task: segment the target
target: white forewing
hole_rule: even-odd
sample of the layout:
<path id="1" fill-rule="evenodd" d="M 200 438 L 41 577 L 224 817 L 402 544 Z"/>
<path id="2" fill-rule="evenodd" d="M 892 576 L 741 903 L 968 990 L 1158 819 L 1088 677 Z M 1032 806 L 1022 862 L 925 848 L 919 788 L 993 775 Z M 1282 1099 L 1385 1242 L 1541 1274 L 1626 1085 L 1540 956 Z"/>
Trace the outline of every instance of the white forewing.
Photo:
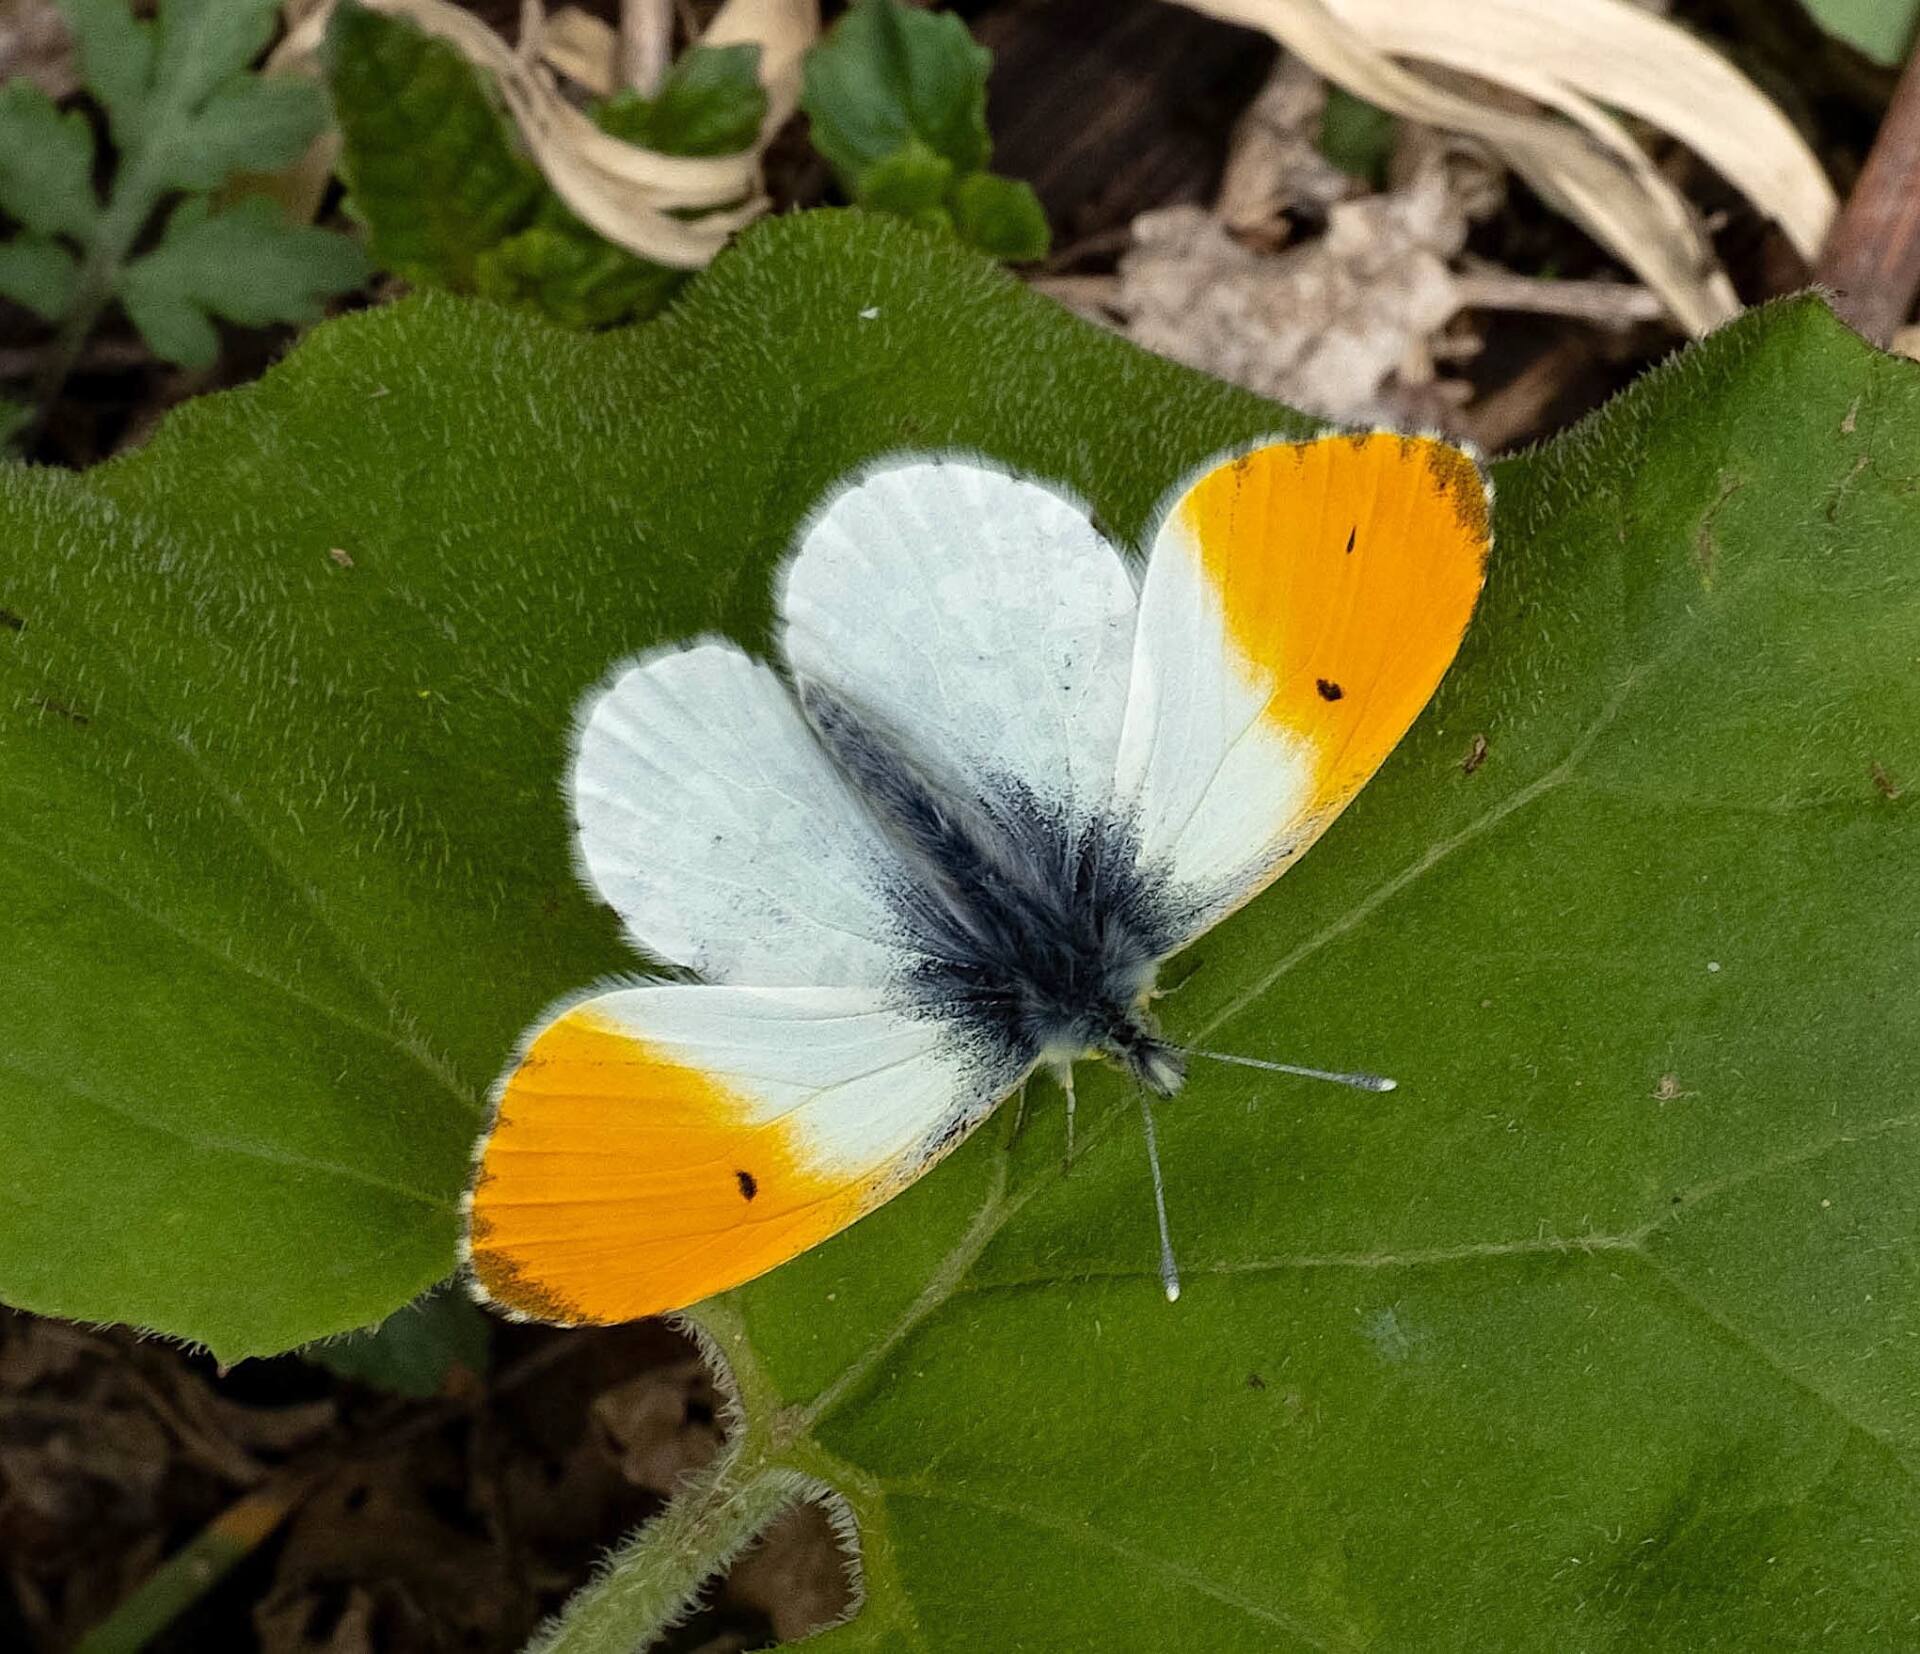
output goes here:
<path id="1" fill-rule="evenodd" d="M 1196 550 L 1176 520 L 1167 521 L 1156 536 L 1143 585 L 1130 691 L 1118 758 L 1116 791 L 1137 824 L 1142 864 L 1164 872 L 1172 900 L 1194 935 L 1238 903 L 1271 869 L 1276 825 L 1299 817 L 1311 798 L 1314 783 L 1312 753 L 1262 715 L 1273 691 L 1234 650 L 1216 588 L 1207 580 Z"/>
<path id="2" fill-rule="evenodd" d="M 885 462 L 830 499 L 805 532 L 780 596 L 787 658 L 797 678 L 820 684 L 902 745 L 918 765 L 958 796 L 993 803 L 1012 785 L 1080 822 L 1110 799 L 1133 641 L 1136 596 L 1127 568 L 1078 505 L 1040 484 L 954 457 Z"/>
<path id="3" fill-rule="evenodd" d="M 903 965 L 900 937 L 883 888 L 899 871 L 895 858 L 806 725 L 788 689 L 770 669 L 728 644 L 710 643 L 646 658 L 624 671 L 586 710 L 571 780 L 580 854 L 587 874 L 642 948 L 715 981 L 761 985 L 876 986 L 897 979 Z"/>

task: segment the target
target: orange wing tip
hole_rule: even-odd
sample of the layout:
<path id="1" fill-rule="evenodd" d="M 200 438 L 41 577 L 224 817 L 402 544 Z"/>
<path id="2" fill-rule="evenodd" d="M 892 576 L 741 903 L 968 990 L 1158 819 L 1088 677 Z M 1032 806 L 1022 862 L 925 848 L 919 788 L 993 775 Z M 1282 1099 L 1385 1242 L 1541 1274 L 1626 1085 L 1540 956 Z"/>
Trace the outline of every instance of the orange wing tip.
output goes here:
<path id="1" fill-rule="evenodd" d="M 606 1325 L 681 1310 L 770 1270 L 846 1226 L 874 1203 L 883 1168 L 851 1175 L 826 1173 L 814 1165 L 796 1126 L 763 1116 L 752 1099 L 718 1076 L 688 1065 L 587 1003 L 566 1012 L 538 1034 L 501 1087 L 495 1123 L 480 1145 L 467 1203 L 466 1260 L 475 1295 L 517 1318 L 568 1325 Z"/>
<path id="2" fill-rule="evenodd" d="M 458 1243 L 457 1275 L 471 1300 L 511 1321 L 566 1326 L 590 1324 L 579 1307 L 566 1301 L 558 1292 L 532 1279 L 511 1254 L 489 1243 L 494 1225 L 485 1213 L 477 1210 L 480 1188 L 487 1179 L 485 1155 L 494 1135 L 492 1127 L 477 1140 L 472 1158 L 473 1176 L 460 1201 L 462 1222 Z"/>
<path id="3" fill-rule="evenodd" d="M 1265 719 L 1291 743 L 1312 754 L 1313 778 L 1292 843 L 1301 847 L 1333 818 L 1395 746 L 1428 701 L 1459 648 L 1484 582 L 1490 538 L 1490 489 L 1476 456 L 1439 437 L 1378 431 L 1337 433 L 1302 442 L 1269 442 L 1221 463 L 1192 482 L 1177 506 L 1178 527 L 1201 578 L 1212 588 L 1232 653 L 1254 682 L 1266 687 Z"/>
<path id="4" fill-rule="evenodd" d="M 1482 556 L 1491 545 L 1491 514 L 1495 489 L 1484 457 L 1473 444 L 1431 432 L 1407 433 L 1376 427 L 1368 430 L 1334 431 L 1313 438 L 1263 441 L 1227 454 L 1197 470 L 1176 492 L 1174 510 L 1193 532 L 1204 532 L 1205 518 L 1219 507 L 1211 495 L 1238 489 L 1264 468 L 1287 459 L 1304 468 L 1322 452 L 1345 446 L 1358 454 L 1391 452 L 1399 462 L 1423 466 L 1436 494 L 1449 503 L 1461 535 L 1482 545 Z"/>

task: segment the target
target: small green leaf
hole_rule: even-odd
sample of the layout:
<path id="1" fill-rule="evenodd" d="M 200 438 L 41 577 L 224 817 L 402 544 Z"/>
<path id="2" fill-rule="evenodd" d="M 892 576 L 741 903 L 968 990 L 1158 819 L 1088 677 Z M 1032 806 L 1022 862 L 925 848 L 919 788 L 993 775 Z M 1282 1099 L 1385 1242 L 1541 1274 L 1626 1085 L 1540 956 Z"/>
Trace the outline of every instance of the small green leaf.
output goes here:
<path id="1" fill-rule="evenodd" d="M 941 206 L 954 182 L 953 164 L 917 139 L 911 139 L 897 151 L 866 169 L 861 176 L 854 196 L 859 205 L 869 210 L 886 212 L 909 218 Z"/>
<path id="2" fill-rule="evenodd" d="M 595 122 L 606 132 L 627 142 L 670 155 L 714 156 L 738 153 L 756 141 L 767 111 L 767 98 L 757 73 L 760 50 L 756 44 L 741 44 L 722 47 L 691 46 L 670 69 L 657 94 L 649 99 L 628 91 L 606 101 L 594 113 Z"/>
<path id="3" fill-rule="evenodd" d="M 542 222 L 478 254 L 474 267 L 474 291 L 486 298 L 534 309 L 569 327 L 592 328 L 656 314 L 684 284 L 689 273 L 640 260 L 607 242 L 564 211 L 542 215 Z"/>
<path id="4" fill-rule="evenodd" d="M 162 357 L 196 366 L 211 363 L 219 345 L 209 314 L 254 321 L 307 319 L 317 314 L 317 297 L 363 279 L 364 259 L 343 237 L 278 222 L 264 200 L 211 220 L 200 197 L 241 169 L 273 169 L 294 160 L 324 123 L 324 100 L 304 81 L 253 76 L 249 67 L 277 25 L 276 0 L 160 0 L 152 27 L 136 22 L 124 0 L 63 0 L 83 69 L 110 118 L 119 153 L 105 208 L 97 208 L 88 182 L 92 145 L 84 121 L 66 131 L 63 151 L 45 133 L 30 152 L 11 140 L 0 121 L 0 165 L 0 204 L 10 204 L 6 185 L 19 182 L 20 154 L 31 154 L 46 177 L 42 190 L 66 216 L 59 224 L 30 204 L 15 214 L 38 229 L 64 231 L 85 243 L 87 275 L 70 322 L 81 334 L 91 330 L 110 294 L 116 295 L 149 343 Z M 182 190 L 161 244 L 141 259 L 130 259 L 160 208 Z M 0 93 L 16 111 L 26 107 L 22 83 Z M 42 260 L 42 278 L 56 272 Z"/>
<path id="5" fill-rule="evenodd" d="M 364 253 L 347 237 L 311 226 L 290 224 L 272 202 L 255 196 L 213 215 L 200 200 L 191 201 L 176 210 L 158 247 L 122 269 L 117 290 L 130 316 L 159 355 L 192 366 L 207 366 L 217 352 L 217 335 L 206 319 L 210 314 L 248 327 L 316 319 L 326 298 L 359 285 L 369 273 Z"/>
<path id="6" fill-rule="evenodd" d="M 196 191 L 213 190 L 237 170 L 271 171 L 293 163 L 327 122 L 325 96 L 313 82 L 290 76 L 240 75 L 218 88 L 195 113 L 170 125 L 152 160 L 156 176 L 165 186 Z"/>
<path id="7" fill-rule="evenodd" d="M 1029 184 L 979 171 L 960 180 L 954 190 L 952 209 L 955 228 L 961 238 L 977 249 L 1005 262 L 1031 262 L 1045 257 L 1050 247 L 1050 234 L 1043 209 Z"/>
<path id="8" fill-rule="evenodd" d="M 1378 185 L 1384 183 L 1398 125 L 1392 114 L 1334 84 L 1330 84 L 1322 116 L 1318 147 L 1329 162 L 1345 172 Z"/>
<path id="9" fill-rule="evenodd" d="M 985 120 L 985 83 L 991 59 L 956 16 L 903 7 L 894 0 L 859 0 L 806 59 L 803 104 L 811 120 L 814 146 L 827 158 L 853 201 L 868 210 L 892 214 L 938 234 L 956 234 L 982 251 L 1011 262 L 1043 258 L 1051 241 L 1043 212 L 1030 186 L 983 171 L 990 149 Z"/>
<path id="10" fill-rule="evenodd" d="M 858 0 L 805 59 L 802 105 L 810 119 L 813 145 L 829 162 L 849 194 L 857 196 L 865 173 L 916 139 L 946 159 L 961 175 L 984 167 L 991 151 L 985 116 L 985 86 L 992 55 L 976 44 L 958 16 L 909 8 L 891 0 Z"/>
<path id="11" fill-rule="evenodd" d="M 438 1394 L 456 1368 L 478 1375 L 487 1371 L 490 1325 L 483 1313 L 459 1287 L 445 1283 L 394 1312 L 376 1326 L 307 1347 L 300 1353 L 341 1377 L 411 1398 Z"/>
<path id="12" fill-rule="evenodd" d="M 273 35 L 279 11 L 279 0 L 159 0 L 157 48 L 152 69 L 152 102 L 177 115 L 196 111 L 231 77 L 245 73 Z"/>
<path id="13" fill-rule="evenodd" d="M 218 331 L 209 319 L 205 307 L 195 302 L 191 296 L 167 285 L 142 278 L 137 266 L 130 266 L 120 275 L 119 294 L 123 308 L 151 349 L 161 359 L 196 369 L 210 368 L 218 358 L 220 341 Z"/>
<path id="14" fill-rule="evenodd" d="M 1920 21 L 1920 0 L 1802 0 L 1806 8 L 1828 33 L 1843 39 L 1874 60 L 1890 66 L 1901 64 L 1914 44 Z"/>
<path id="15" fill-rule="evenodd" d="M 27 227 L 46 235 L 68 235 L 84 242 L 98 220 L 98 205 L 91 182 L 94 143 L 85 115 L 75 110 L 61 115 L 49 97 L 29 79 L 19 76 L 0 87 L 0 207 Z"/>
<path id="16" fill-rule="evenodd" d="M 0 245 L 0 292 L 52 323 L 66 316 L 74 303 L 77 281 L 77 263 L 59 243 L 24 233 Z"/>
<path id="17" fill-rule="evenodd" d="M 142 135 L 153 62 L 154 46 L 152 26 L 135 18 L 127 0 L 57 0 L 74 37 L 82 78 L 109 114 L 114 135 L 123 149 L 132 147 Z"/>
<path id="18" fill-rule="evenodd" d="M 335 11 L 328 37 L 329 86 L 344 142 L 339 171 L 349 188 L 349 207 L 368 229 L 368 252 L 379 265 L 417 283 L 473 292 L 481 253 L 530 226 L 550 192 L 535 168 L 516 148 L 476 72 L 453 47 L 402 21 L 347 2 Z"/>
<path id="19" fill-rule="evenodd" d="M 124 0 L 65 0 L 89 85 L 108 109 L 125 163 L 137 153 L 144 187 L 208 192 L 238 170 L 272 170 L 294 161 L 326 121 L 324 98 L 310 82 L 294 76 L 260 76 L 249 72 L 250 63 L 271 34 L 277 8 L 268 0 L 169 0 L 160 7 L 157 31 L 134 20 Z"/>

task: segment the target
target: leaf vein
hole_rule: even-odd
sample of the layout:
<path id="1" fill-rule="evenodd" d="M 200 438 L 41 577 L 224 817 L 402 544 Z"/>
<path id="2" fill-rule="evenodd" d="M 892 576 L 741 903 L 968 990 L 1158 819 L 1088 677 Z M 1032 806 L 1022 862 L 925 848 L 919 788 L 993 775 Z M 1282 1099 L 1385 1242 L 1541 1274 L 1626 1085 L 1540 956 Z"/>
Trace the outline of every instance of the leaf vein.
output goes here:
<path id="1" fill-rule="evenodd" d="M 149 715 L 137 726 L 143 734 L 171 746 L 181 755 L 195 779 L 328 937 L 348 970 L 365 984 L 377 1002 L 385 1007 L 396 1040 L 440 1083 L 462 1098 L 471 1113 L 476 1107 L 458 1077 L 413 1032 L 415 1024 L 393 993 L 337 928 L 314 888 L 296 875 L 186 733 L 160 717 L 139 677 L 122 657 L 117 643 L 106 642 L 91 626 L 85 629 L 100 642 L 99 658 L 113 662 L 129 694 Z M 114 521 L 125 520 L 120 509 L 103 500 L 101 504 Z"/>
<path id="2" fill-rule="evenodd" d="M 1079 1515 L 1070 1517 L 1019 1502 L 998 1500 L 929 1483 L 887 1480 L 879 1484 L 888 1494 L 960 1506 L 1037 1528 L 1082 1547 L 1102 1550 L 1130 1567 L 1145 1570 L 1267 1626 L 1278 1628 L 1317 1650 L 1362 1647 L 1361 1640 L 1349 1631 L 1333 1636 L 1280 1609 L 1270 1607 L 1215 1582 L 1199 1570 L 1168 1559 L 1098 1527 Z"/>
<path id="3" fill-rule="evenodd" d="M 1898 1441 L 1850 1411 L 1841 1400 L 1795 1368 L 1751 1331 L 1724 1314 L 1651 1253 L 1642 1249 L 1638 1255 L 1669 1294 L 1775 1373 L 1791 1387 L 1816 1401 L 1854 1434 L 1864 1437 L 1884 1452 L 1912 1482 L 1920 1486 L 1920 1470 Z"/>

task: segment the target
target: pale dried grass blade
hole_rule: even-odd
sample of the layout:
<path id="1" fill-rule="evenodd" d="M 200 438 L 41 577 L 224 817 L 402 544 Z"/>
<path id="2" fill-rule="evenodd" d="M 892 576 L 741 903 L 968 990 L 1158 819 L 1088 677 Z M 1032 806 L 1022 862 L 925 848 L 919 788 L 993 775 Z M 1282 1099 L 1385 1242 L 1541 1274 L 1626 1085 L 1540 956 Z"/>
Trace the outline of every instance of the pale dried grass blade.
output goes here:
<path id="1" fill-rule="evenodd" d="M 1624 328 L 1659 320 L 1666 312 L 1656 295 L 1644 287 L 1620 282 L 1547 279 L 1528 277 L 1497 269 L 1471 270 L 1455 277 L 1455 297 L 1459 308 L 1508 311 L 1572 318 L 1603 327 Z"/>
<path id="2" fill-rule="evenodd" d="M 620 0 L 619 63 L 621 82 L 644 97 L 656 96 L 671 59 L 673 20 L 671 0 Z"/>
<path id="3" fill-rule="evenodd" d="M 1661 16 L 1623 0 L 1461 0 L 1445 7 L 1410 5 L 1401 0 L 1325 0 L 1333 12 L 1392 55 L 1419 59 L 1519 87 L 1544 102 L 1560 104 L 1548 87 L 1633 114 L 1687 144 L 1782 229 L 1804 257 L 1816 256 L 1838 208 L 1835 194 L 1813 152 L 1780 110 L 1718 52 Z"/>
<path id="4" fill-rule="evenodd" d="M 540 41 L 540 57 L 549 67 L 597 97 L 610 96 L 618 87 L 619 35 L 608 23 L 576 6 L 567 6 L 546 18 Z"/>
<path id="5" fill-rule="evenodd" d="M 1476 102 L 1395 61 L 1397 28 L 1427 40 L 1421 29 L 1444 30 L 1458 59 L 1461 44 L 1490 31 L 1478 26 L 1479 8 L 1519 7 L 1533 12 L 1536 31 L 1551 30 L 1560 9 L 1522 0 L 1459 0 L 1444 9 L 1405 5 L 1388 21 L 1357 8 L 1392 12 L 1385 0 L 1179 0 L 1194 10 L 1268 33 L 1316 69 L 1360 96 L 1406 118 L 1479 138 L 1632 268 L 1687 330 L 1701 334 L 1736 314 L 1739 303 L 1687 203 L 1611 116 L 1537 59 L 1522 64 L 1492 53 L 1469 64 L 1448 59 L 1447 68 L 1467 68 L 1488 81 L 1506 80 L 1569 118 L 1517 113 Z M 1600 10 L 1620 7 L 1620 0 L 1577 0 L 1580 13 L 1589 23 Z M 1813 223 L 1804 199 L 1790 199 L 1796 237 Z M 1785 194 L 1761 205 L 1778 212 Z"/>
<path id="6" fill-rule="evenodd" d="M 802 60 L 808 47 L 818 38 L 821 26 L 818 0 L 727 0 L 698 39 L 709 47 L 752 43 L 761 49 L 759 77 L 770 101 L 761 141 L 786 122 L 798 106 Z M 619 34 L 609 24 L 575 6 L 567 6 L 547 19 L 540 56 L 549 66 L 599 97 L 611 94 L 618 86 Z"/>
<path id="7" fill-rule="evenodd" d="M 312 73 L 336 0 L 286 0 L 280 9 L 285 34 L 269 55 L 265 67 L 270 70 L 283 68 Z"/>

